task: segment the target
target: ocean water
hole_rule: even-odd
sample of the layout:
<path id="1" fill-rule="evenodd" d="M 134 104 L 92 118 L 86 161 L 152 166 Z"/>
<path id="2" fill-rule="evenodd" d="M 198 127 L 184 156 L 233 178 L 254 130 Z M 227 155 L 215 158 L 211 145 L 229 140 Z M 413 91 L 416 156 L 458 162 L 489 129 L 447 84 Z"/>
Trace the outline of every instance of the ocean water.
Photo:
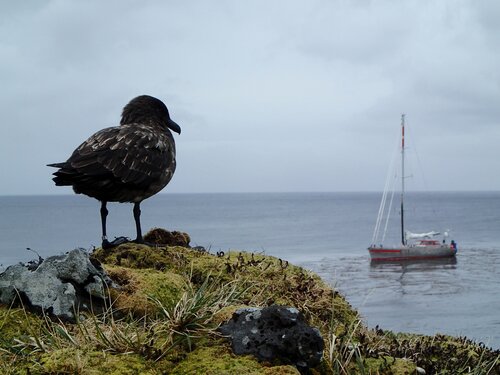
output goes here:
<path id="1" fill-rule="evenodd" d="M 500 192 L 418 193 L 409 192 L 406 201 L 406 225 L 410 231 L 448 230 L 459 248 L 456 259 L 428 262 L 372 264 L 366 249 L 371 241 L 381 193 L 279 193 L 251 194 L 159 194 L 141 204 L 143 231 L 156 226 L 190 233 L 193 245 L 201 245 L 213 251 L 236 249 L 258 252 L 283 258 L 316 272 L 343 293 L 369 326 L 399 331 L 429 334 L 441 333 L 466 336 L 500 349 Z M 44 257 L 65 252 L 76 247 L 91 248 L 100 244 L 99 202 L 83 196 L 66 195 L 62 196 L 0 196 L 0 272 L 15 262 L 33 260 L 34 254 L 25 248 L 31 248 Z M 134 238 L 135 230 L 131 205 L 109 203 L 108 237 L 125 235 Z M 385 243 L 397 243 L 399 236 L 397 204 L 395 206 Z"/>

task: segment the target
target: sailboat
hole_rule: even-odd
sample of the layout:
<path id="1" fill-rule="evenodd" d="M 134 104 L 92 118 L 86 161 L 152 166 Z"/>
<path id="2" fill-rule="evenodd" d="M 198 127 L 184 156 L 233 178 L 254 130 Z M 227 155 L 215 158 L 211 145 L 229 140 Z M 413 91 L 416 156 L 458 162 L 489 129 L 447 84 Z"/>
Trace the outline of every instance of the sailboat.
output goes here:
<path id="1" fill-rule="evenodd" d="M 448 231 L 443 233 L 435 231 L 431 231 L 423 233 L 413 233 L 409 231 L 405 231 L 405 212 L 404 208 L 405 186 L 405 115 L 401 115 L 401 180 L 400 211 L 401 243 L 395 246 L 385 246 L 383 243 L 389 220 L 389 214 L 385 215 L 388 191 L 388 183 L 386 183 L 372 240 L 372 244 L 368 248 L 372 261 L 390 261 L 419 260 L 440 258 L 453 257 L 457 254 L 457 244 L 452 240 L 447 244 Z M 385 223 L 381 242 L 379 242 L 380 234 L 385 217 Z M 390 212 L 392 204 L 392 196 L 387 211 Z M 442 236 L 441 240 L 438 236 Z"/>

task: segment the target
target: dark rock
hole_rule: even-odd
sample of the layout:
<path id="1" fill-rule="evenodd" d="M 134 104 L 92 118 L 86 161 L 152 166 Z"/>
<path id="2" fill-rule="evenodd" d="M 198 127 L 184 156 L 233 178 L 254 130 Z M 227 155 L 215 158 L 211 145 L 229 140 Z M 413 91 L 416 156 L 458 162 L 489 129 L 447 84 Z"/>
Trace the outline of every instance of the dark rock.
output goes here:
<path id="1" fill-rule="evenodd" d="M 92 263 L 89 259 L 89 254 L 83 249 L 75 249 L 63 255 L 49 257 L 43 261 L 34 269 L 31 263 L 14 265 L 7 268 L 0 276 L 0 303 L 9 304 L 21 300 L 26 307 L 36 312 L 43 312 L 67 320 L 73 320 L 75 308 L 80 309 L 89 309 L 92 301 L 92 306 L 98 308 L 106 296 L 106 286 L 111 286 L 112 282 L 101 267 Z"/>
<path id="2" fill-rule="evenodd" d="M 324 345 L 320 332 L 315 328 L 311 327 L 305 323 L 303 316 L 296 308 L 275 305 L 265 308 L 248 308 L 237 310 L 231 319 L 219 328 L 222 334 L 231 337 L 233 353 L 238 354 L 252 354 L 262 361 L 277 362 L 296 365 L 299 370 L 307 370 L 318 365 L 322 357 Z"/>
<path id="3" fill-rule="evenodd" d="M 189 235 L 187 233 L 176 231 L 171 232 L 161 228 L 153 228 L 144 236 L 144 240 L 148 243 L 164 246 L 176 246 L 189 247 L 190 239 Z"/>

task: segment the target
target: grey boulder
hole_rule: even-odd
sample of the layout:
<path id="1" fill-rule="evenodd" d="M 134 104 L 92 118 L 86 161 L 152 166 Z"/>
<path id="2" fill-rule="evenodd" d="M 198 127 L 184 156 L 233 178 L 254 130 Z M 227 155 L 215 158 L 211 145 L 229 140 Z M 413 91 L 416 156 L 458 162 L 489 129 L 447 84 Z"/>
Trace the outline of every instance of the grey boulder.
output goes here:
<path id="1" fill-rule="evenodd" d="M 89 309 L 90 299 L 95 300 L 97 307 L 106 295 L 106 286 L 111 285 L 111 281 L 99 264 L 94 265 L 89 258 L 89 254 L 83 249 L 75 249 L 63 255 L 49 257 L 34 266 L 32 261 L 29 265 L 19 264 L 8 267 L 0 276 L 0 303 L 9 304 L 21 300 L 26 307 L 38 312 L 43 312 L 64 319 L 73 320 L 75 308 Z"/>

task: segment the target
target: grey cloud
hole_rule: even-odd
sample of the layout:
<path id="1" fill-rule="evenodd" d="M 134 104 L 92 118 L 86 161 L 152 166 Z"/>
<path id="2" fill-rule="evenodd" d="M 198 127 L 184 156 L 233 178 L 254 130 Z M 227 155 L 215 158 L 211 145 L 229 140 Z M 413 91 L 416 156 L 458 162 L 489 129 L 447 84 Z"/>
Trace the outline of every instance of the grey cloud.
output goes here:
<path id="1" fill-rule="evenodd" d="M 0 10 L 0 98 L 1 126 L 10 136 L 0 138 L 0 169 L 5 179 L 0 194 L 62 193 L 53 186 L 46 163 L 61 161 L 83 140 L 98 129 L 117 124 L 122 106 L 135 95 L 148 94 L 164 99 L 175 121 L 182 125 L 183 134 L 177 138 L 179 167 L 167 191 L 238 191 L 377 190 L 383 182 L 391 142 L 397 136 L 400 112 L 407 112 L 409 125 L 420 143 L 434 189 L 500 189 L 500 176 L 486 176 L 475 166 L 479 160 L 484 169 L 497 170 L 500 108 L 499 43 L 498 17 L 500 10 L 496 2 L 412 1 L 339 1 L 215 2 L 57 1 L 3 3 Z M 443 140 L 453 143 L 453 153 L 447 154 L 437 147 Z M 441 178 L 443 164 L 448 164 L 449 178 Z M 364 176 L 375 182 L 380 175 L 380 184 L 366 185 Z"/>

